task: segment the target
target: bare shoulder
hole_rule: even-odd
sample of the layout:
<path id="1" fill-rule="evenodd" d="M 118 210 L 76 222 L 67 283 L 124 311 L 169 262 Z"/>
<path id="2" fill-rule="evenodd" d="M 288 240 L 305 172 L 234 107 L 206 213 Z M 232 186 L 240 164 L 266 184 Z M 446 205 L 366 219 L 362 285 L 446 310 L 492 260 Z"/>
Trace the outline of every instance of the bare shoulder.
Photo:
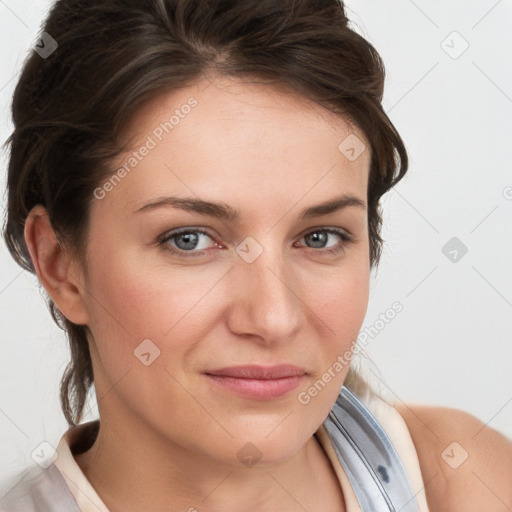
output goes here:
<path id="1" fill-rule="evenodd" d="M 467 412 L 450 408 L 411 404 L 396 404 L 396 408 L 405 421 L 416 449 L 426 489 L 427 501 L 431 512 L 448 512 L 464 510 L 466 512 L 503 512 L 512 510 L 512 441 Z"/>

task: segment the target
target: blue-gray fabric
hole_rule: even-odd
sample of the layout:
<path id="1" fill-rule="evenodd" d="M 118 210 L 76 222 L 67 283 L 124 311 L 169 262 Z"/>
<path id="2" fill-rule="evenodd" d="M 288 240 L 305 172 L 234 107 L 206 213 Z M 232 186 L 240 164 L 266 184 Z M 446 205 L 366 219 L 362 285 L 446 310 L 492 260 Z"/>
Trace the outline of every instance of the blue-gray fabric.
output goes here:
<path id="1" fill-rule="evenodd" d="M 335 452 L 349 480 L 363 512 L 391 512 L 395 511 L 406 512 L 419 512 L 419 506 L 409 478 L 401 460 L 385 431 L 365 405 L 349 390 L 343 386 L 336 402 L 324 423 Z"/>

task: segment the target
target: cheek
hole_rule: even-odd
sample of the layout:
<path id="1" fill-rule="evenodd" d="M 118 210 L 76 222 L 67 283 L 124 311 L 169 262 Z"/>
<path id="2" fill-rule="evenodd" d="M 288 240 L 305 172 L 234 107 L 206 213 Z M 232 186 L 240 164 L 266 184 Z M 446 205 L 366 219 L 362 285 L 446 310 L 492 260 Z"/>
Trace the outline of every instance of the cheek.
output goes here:
<path id="1" fill-rule="evenodd" d="M 309 289 L 315 289 L 316 293 L 309 296 L 311 310 L 313 310 L 317 328 L 316 356 L 320 364 L 316 367 L 317 371 L 312 381 L 322 380 L 324 384 L 319 383 L 317 388 L 322 390 L 322 398 L 314 401 L 318 403 L 323 402 L 327 412 L 334 401 L 349 369 L 357 339 L 367 311 L 369 292 L 370 273 L 369 264 L 364 263 L 363 259 L 357 259 L 351 264 L 341 268 L 330 278 L 317 279 L 317 286 Z M 314 389 L 311 394 L 316 396 Z"/>
<path id="2" fill-rule="evenodd" d="M 361 314 L 365 315 L 369 294 L 369 275 L 363 270 L 353 272 L 347 269 L 347 271 L 338 274 L 334 280 L 326 280 L 322 283 L 321 288 L 318 292 L 316 298 L 318 305 L 318 310 L 331 318 L 335 325 L 347 325 L 357 321 Z"/>
<path id="3" fill-rule="evenodd" d="M 370 272 L 369 265 L 366 261 L 367 252 L 362 251 L 362 257 L 353 258 L 344 265 L 340 265 L 331 276 L 324 275 L 316 280 L 316 287 L 312 279 L 310 289 L 317 292 L 310 294 L 311 304 L 318 316 L 326 325 L 327 333 L 327 339 L 333 340 L 333 344 L 339 349 L 346 348 L 347 341 L 352 341 L 357 337 L 367 310 L 369 295 Z"/>
<path id="4" fill-rule="evenodd" d="M 208 319 L 217 317 L 214 305 L 207 295 L 214 276 L 199 275 L 195 272 L 144 265 L 144 261 L 119 254 L 104 254 L 100 265 L 99 252 L 95 262 L 91 261 L 91 271 L 88 285 L 94 296 L 89 295 L 89 307 L 92 312 L 90 328 L 94 339 L 95 378 L 96 388 L 101 396 L 105 395 L 109 398 L 102 403 L 103 411 L 110 409 L 115 410 L 122 403 L 168 434 L 173 429 L 173 436 L 183 436 L 191 414 L 197 422 L 204 420 L 199 409 L 191 413 L 191 398 L 185 390 L 190 388 L 187 381 L 194 355 L 211 329 Z M 169 420 L 172 416 L 174 428 L 169 427 Z M 111 388 L 116 393 L 108 393 Z"/>
<path id="5" fill-rule="evenodd" d="M 197 340 L 205 339 L 209 327 L 208 318 L 215 318 L 217 305 L 207 293 L 222 275 L 212 271 L 206 272 L 195 271 L 185 267 L 170 269 L 168 265 L 149 265 L 140 258 L 130 256 L 127 251 L 105 254 L 98 251 L 90 261 L 90 272 L 87 284 L 87 301 L 91 319 L 90 327 L 104 366 L 113 378 L 122 376 L 128 370 L 139 367 L 140 363 L 135 354 L 144 340 L 150 340 L 155 344 L 154 353 L 159 353 L 156 366 L 164 366 L 171 369 L 180 367 L 185 353 L 194 349 Z M 146 345 L 151 349 L 152 345 L 146 341 Z"/>
<path id="6" fill-rule="evenodd" d="M 170 322 L 172 318 L 172 313 L 176 308 L 176 297 L 171 294 L 162 294 L 161 289 L 156 287 L 150 276 L 145 275 L 142 268 L 135 269 L 128 265 L 122 260 L 117 259 L 116 265 L 111 265 L 111 261 L 105 259 L 101 266 L 97 266 L 90 274 L 87 284 L 88 290 L 88 307 L 91 314 L 91 327 L 96 339 L 121 340 L 125 345 L 129 340 L 133 342 L 154 336 L 165 327 L 162 324 L 162 312 L 166 311 Z M 111 339 L 112 333 L 119 333 Z"/>

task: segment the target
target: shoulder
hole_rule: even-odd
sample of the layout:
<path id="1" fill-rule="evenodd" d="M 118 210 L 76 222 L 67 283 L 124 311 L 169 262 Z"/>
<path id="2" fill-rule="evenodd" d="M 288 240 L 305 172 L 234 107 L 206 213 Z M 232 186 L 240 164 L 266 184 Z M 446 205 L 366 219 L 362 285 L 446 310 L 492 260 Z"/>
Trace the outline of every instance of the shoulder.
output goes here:
<path id="1" fill-rule="evenodd" d="M 468 512 L 499 512 L 512 509 L 512 441 L 470 414 L 460 410 L 443 407 L 410 404 L 394 405 L 406 423 L 417 452 L 425 487 L 428 504 L 431 510 L 438 512 L 449 512 L 457 510 Z"/>

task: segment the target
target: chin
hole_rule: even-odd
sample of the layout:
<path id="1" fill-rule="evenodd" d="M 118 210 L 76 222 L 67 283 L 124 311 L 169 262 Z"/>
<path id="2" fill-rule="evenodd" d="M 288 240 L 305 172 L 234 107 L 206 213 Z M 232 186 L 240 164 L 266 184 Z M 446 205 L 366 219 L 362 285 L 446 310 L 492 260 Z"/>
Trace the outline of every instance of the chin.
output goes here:
<path id="1" fill-rule="evenodd" d="M 276 427 L 276 423 L 270 430 L 268 427 L 258 429 L 254 428 L 250 429 L 244 429 L 238 433 L 222 447 L 220 447 L 220 455 L 225 458 L 226 454 L 232 455 L 229 459 L 229 464 L 234 464 L 236 468 L 272 465 L 286 461 L 305 445 L 310 436 L 304 435 L 304 430 L 295 425 L 288 425 L 284 428 L 285 419 L 282 425 Z"/>
<path id="2" fill-rule="evenodd" d="M 304 446 L 304 442 L 296 445 L 291 445 L 283 446 L 281 445 L 277 448 L 273 445 L 257 443 L 246 442 L 237 451 L 235 457 L 226 462 L 233 466 L 235 470 L 239 470 L 249 468 L 271 468 L 276 465 L 284 463 L 288 460 Z"/>

